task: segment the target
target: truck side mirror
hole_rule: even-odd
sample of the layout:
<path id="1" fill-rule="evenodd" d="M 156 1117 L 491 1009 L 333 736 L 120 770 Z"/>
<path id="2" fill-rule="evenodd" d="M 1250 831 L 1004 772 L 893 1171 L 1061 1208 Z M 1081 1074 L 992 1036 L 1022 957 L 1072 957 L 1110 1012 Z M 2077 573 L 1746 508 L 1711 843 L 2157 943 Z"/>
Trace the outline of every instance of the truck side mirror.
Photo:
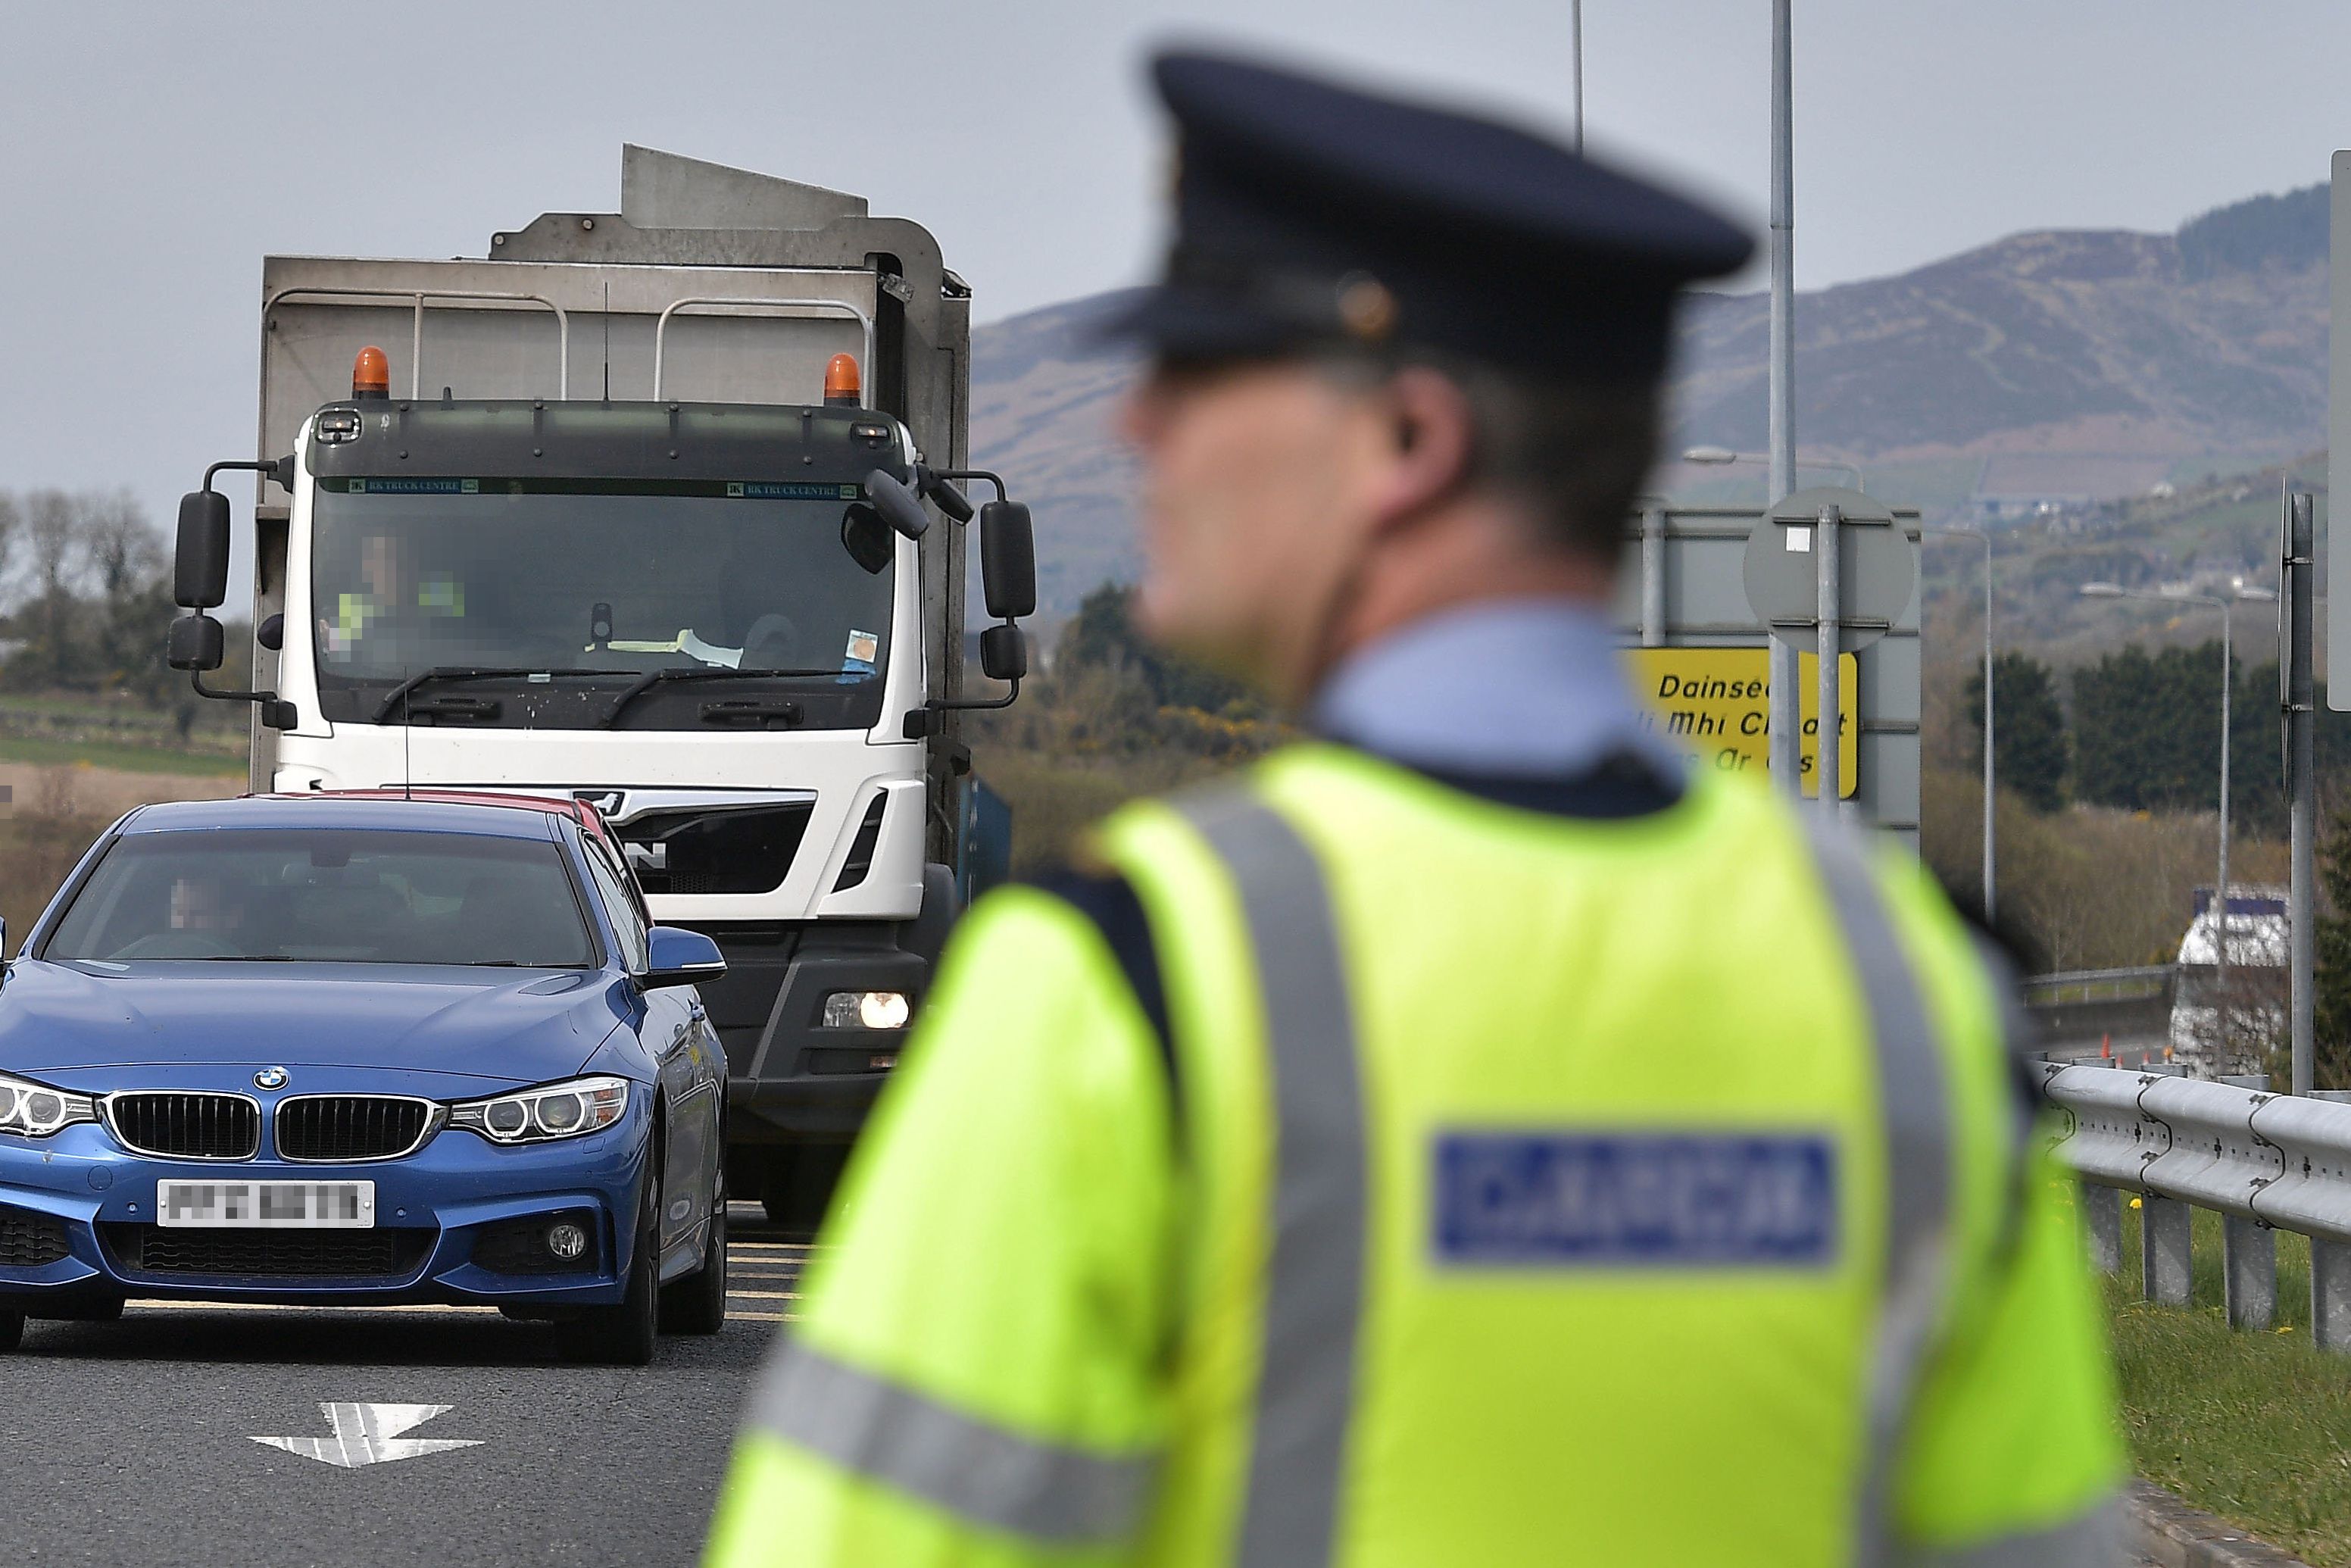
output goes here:
<path id="1" fill-rule="evenodd" d="M 172 669 L 201 673 L 219 668 L 225 661 L 225 630 L 220 622 L 202 612 L 173 620 L 170 626 L 166 652 L 168 665 Z"/>
<path id="2" fill-rule="evenodd" d="M 984 505 L 979 510 L 981 562 L 984 595 L 989 617 L 1008 622 L 1033 614 L 1036 607 L 1036 573 L 1032 520 L 1026 504 L 999 499 Z"/>
<path id="3" fill-rule="evenodd" d="M 225 599 L 230 548 L 230 516 L 227 497 L 220 492 L 206 489 L 184 495 L 180 506 L 176 544 L 174 586 L 175 603 L 183 608 L 204 610 L 219 606 Z"/>
<path id="4" fill-rule="evenodd" d="M 955 483 L 924 465 L 917 465 L 917 488 L 921 495 L 931 499 L 946 516 L 957 524 L 968 524 L 974 516 L 974 508 L 967 497 Z"/>
<path id="5" fill-rule="evenodd" d="M 987 628 L 981 633 L 979 643 L 980 662 L 983 673 L 988 679 L 1004 682 L 1018 682 L 1027 674 L 1028 664 L 1024 633 L 1018 626 L 1008 623 Z"/>
<path id="6" fill-rule="evenodd" d="M 883 470 L 877 469 L 870 472 L 863 481 L 863 492 L 882 517 L 897 532 L 911 539 L 919 540 L 928 529 L 929 520 L 914 493 L 903 482 Z"/>

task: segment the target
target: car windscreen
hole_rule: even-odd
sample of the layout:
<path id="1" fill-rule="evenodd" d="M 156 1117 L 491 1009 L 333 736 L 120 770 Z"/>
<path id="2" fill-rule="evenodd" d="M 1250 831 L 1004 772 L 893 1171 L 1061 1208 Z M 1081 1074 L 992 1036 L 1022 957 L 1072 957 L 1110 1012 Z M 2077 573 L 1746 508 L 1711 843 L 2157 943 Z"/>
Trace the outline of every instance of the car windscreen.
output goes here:
<path id="1" fill-rule="evenodd" d="M 561 850 L 552 841 L 462 833 L 285 827 L 132 833 L 117 840 L 78 891 L 39 954 L 43 958 L 132 962 L 143 960 L 286 961 L 580 967 L 593 963 L 595 947 Z"/>
<path id="2" fill-rule="evenodd" d="M 329 476 L 318 481 L 311 538 L 312 625 L 308 630 L 328 718 L 375 720 L 385 695 L 427 671 L 493 672 L 456 686 L 419 688 L 418 701 L 441 695 L 448 722 L 470 697 L 474 723 L 538 727 L 590 727 L 625 716 L 628 727 L 702 727 L 704 706 L 762 683 L 808 727 L 866 727 L 877 720 L 891 629 L 893 541 L 852 486 L 829 483 Z M 608 716 L 614 692 L 655 671 L 688 681 L 664 684 Z"/>

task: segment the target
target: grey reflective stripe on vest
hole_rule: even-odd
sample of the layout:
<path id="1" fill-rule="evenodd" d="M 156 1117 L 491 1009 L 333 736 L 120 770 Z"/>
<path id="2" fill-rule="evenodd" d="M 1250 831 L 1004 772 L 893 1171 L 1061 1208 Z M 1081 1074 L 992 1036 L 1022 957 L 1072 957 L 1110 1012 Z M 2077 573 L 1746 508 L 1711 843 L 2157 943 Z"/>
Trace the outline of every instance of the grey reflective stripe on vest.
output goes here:
<path id="1" fill-rule="evenodd" d="M 1870 1364 L 1856 1546 L 1857 1561 L 1873 1566 L 1900 1562 L 1891 1527 L 1892 1489 L 1908 1414 L 1942 1303 L 1950 1201 L 1950 1113 L 1941 1053 L 1927 1015 L 1919 984 L 1901 947 L 1865 846 L 1852 832 L 1822 825 L 1808 810 L 1805 818 L 1815 858 L 1863 989 L 1877 1061 L 1881 1119 L 1888 1157 L 1885 1293 Z"/>
<path id="2" fill-rule="evenodd" d="M 979 1524 L 1061 1545 L 1111 1542 L 1127 1538 L 1140 1523 L 1155 1470 L 1153 1457 L 1113 1457 L 1047 1444 L 947 1407 L 900 1385 L 833 1359 L 793 1338 L 781 1343 L 749 1406 L 748 1424 L 822 1456 L 854 1474 L 885 1484 Z"/>
<path id="3" fill-rule="evenodd" d="M 1352 1415 L 1366 1245 L 1366 1155 L 1359 1064 L 1347 987 L 1326 882 L 1311 850 L 1279 813 L 1236 789 L 1176 802 L 1225 864 L 1240 894 L 1264 1009 L 1272 1103 L 1272 1212 L 1259 1384 L 1236 1562 L 1239 1568 L 1313 1568 L 1332 1559 Z"/>
<path id="4" fill-rule="evenodd" d="M 2116 1500 L 2075 1520 L 2039 1531 L 2008 1535 L 1965 1548 L 1941 1549 L 1915 1548 L 1895 1559 L 1902 1568 L 2119 1568 L 2125 1562 L 2120 1503 Z"/>

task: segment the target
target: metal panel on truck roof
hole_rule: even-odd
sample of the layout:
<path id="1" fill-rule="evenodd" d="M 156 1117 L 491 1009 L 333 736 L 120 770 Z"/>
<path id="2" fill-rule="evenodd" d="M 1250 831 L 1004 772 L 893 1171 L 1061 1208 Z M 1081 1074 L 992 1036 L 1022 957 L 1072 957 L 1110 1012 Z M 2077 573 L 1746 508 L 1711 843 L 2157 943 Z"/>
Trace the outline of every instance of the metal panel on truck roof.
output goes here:
<path id="1" fill-rule="evenodd" d="M 491 262 L 434 262 L 275 256 L 265 260 L 262 451 L 289 451 L 301 421 L 323 403 L 349 397 L 352 357 L 367 343 L 383 347 L 392 363 L 393 395 L 437 399 L 444 386 L 460 398 L 652 399 L 656 337 L 663 339 L 663 396 L 701 402 L 810 403 L 821 402 L 825 363 L 834 353 L 852 353 L 870 379 L 867 323 L 874 315 L 878 279 L 872 272 L 829 269 L 726 269 Z M 716 298 L 738 301 L 828 301 L 828 305 L 693 304 Z M 415 298 L 425 296 L 420 337 Z"/>

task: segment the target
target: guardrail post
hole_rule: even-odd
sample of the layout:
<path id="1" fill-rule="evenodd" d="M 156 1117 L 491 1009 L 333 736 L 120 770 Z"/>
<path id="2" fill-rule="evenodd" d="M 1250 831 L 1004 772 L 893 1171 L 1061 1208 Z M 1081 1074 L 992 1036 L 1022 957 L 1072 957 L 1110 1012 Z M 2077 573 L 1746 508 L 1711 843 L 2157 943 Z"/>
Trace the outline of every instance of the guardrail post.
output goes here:
<path id="1" fill-rule="evenodd" d="M 2121 1194 L 2118 1188 L 2083 1181 L 2076 1187 L 2085 1214 L 2091 1261 L 2099 1271 L 2111 1275 L 2118 1272 L 2121 1266 Z"/>
<path id="2" fill-rule="evenodd" d="M 2274 1318 L 2277 1299 L 2275 1232 L 2257 1220 L 2223 1215 L 2223 1271 L 2226 1316 L 2231 1327 L 2241 1329 L 2268 1329 Z"/>
<path id="3" fill-rule="evenodd" d="M 2191 1298 L 2191 1208 L 2188 1204 L 2149 1194 L 2141 1195 L 2142 1293 L 2145 1300 L 2168 1305 L 2187 1305 Z"/>
<path id="4" fill-rule="evenodd" d="M 2335 1352 L 2351 1352 L 2351 1246 L 2313 1238 L 2311 1241 L 2311 1296 L 2313 1339 L 2318 1345 Z"/>

